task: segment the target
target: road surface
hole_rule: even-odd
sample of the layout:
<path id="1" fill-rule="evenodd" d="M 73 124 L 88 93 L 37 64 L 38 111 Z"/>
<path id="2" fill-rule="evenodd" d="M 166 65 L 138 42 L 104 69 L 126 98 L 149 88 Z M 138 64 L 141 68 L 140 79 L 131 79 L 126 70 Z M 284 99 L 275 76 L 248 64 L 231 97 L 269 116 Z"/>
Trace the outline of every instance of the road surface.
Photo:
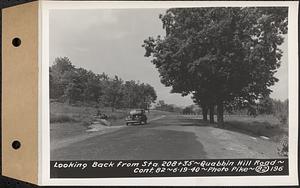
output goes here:
<path id="1" fill-rule="evenodd" d="M 71 137 L 55 142 L 51 140 L 51 160 L 156 160 L 169 159 L 173 160 L 182 159 L 187 159 L 248 158 L 274 158 L 278 157 L 276 150 L 277 145 L 269 140 L 265 140 L 259 137 L 255 137 L 240 133 L 222 129 L 216 127 L 192 118 L 178 115 L 167 115 L 160 118 L 157 118 L 146 125 L 126 126 L 121 126 L 106 128 L 97 133 L 83 133 L 82 135 Z"/>

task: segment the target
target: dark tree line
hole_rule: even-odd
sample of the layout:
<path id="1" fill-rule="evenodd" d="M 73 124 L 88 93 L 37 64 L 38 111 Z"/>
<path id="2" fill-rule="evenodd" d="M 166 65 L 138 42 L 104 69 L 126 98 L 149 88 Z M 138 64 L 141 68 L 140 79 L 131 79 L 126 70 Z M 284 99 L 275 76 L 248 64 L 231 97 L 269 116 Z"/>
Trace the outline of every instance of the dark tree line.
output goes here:
<path id="1" fill-rule="evenodd" d="M 277 47 L 283 43 L 283 34 L 287 34 L 288 14 L 288 9 L 285 7 L 233 7 L 229 8 L 221 7 L 216 8 L 180 8 L 168 9 L 164 15 L 159 15 L 166 33 L 164 37 L 159 36 L 156 38 L 150 37 L 144 41 L 143 47 L 146 49 L 145 57 L 152 57 L 152 62 L 159 71 L 162 83 L 167 86 L 171 86 L 174 93 L 180 93 L 184 96 L 192 94 L 194 102 L 202 107 L 204 120 L 207 120 L 208 111 L 210 115 L 210 122 L 214 121 L 213 117 L 216 109 L 218 123 L 222 126 L 224 110 L 233 106 L 240 108 L 246 108 L 250 109 L 257 104 L 258 101 L 269 96 L 271 92 L 270 87 L 275 84 L 278 80 L 274 75 L 279 67 L 282 55 L 282 51 Z"/>
<path id="2" fill-rule="evenodd" d="M 112 110 L 122 108 L 140 108 L 149 109 L 151 103 L 155 102 L 157 96 L 155 90 L 151 85 L 137 82 L 132 80 L 130 81 L 124 81 L 117 76 L 110 78 L 106 73 L 96 74 L 83 68 L 76 68 L 66 56 L 62 58 L 56 58 L 54 63 L 50 68 L 50 75 L 49 79 L 50 83 L 50 99 L 53 99 L 72 104 L 80 103 L 93 104 L 112 108 Z"/>
<path id="3" fill-rule="evenodd" d="M 288 103 L 288 99 L 284 101 L 276 100 L 269 97 L 268 97 L 259 101 L 259 102 L 256 109 L 257 114 L 271 114 L 278 118 L 282 124 L 287 124 L 288 122 L 288 110 L 289 106 Z"/>

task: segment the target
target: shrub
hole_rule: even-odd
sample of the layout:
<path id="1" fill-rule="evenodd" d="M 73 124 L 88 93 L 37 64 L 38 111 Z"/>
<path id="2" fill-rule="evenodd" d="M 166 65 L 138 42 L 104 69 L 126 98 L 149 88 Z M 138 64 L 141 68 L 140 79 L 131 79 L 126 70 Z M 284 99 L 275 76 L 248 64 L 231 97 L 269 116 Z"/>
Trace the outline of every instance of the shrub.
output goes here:
<path id="1" fill-rule="evenodd" d="M 288 114 L 282 113 L 284 114 L 278 114 L 277 117 L 280 122 L 284 125 L 286 125 L 288 122 Z"/>
<path id="2" fill-rule="evenodd" d="M 284 125 L 288 125 L 289 114 L 288 111 L 288 100 L 282 101 L 284 102 L 274 100 L 274 108 L 273 113 L 283 126 Z"/>
<path id="3" fill-rule="evenodd" d="M 277 149 L 279 155 L 284 157 L 288 157 L 288 136 L 285 135 L 281 140 L 279 145 Z"/>

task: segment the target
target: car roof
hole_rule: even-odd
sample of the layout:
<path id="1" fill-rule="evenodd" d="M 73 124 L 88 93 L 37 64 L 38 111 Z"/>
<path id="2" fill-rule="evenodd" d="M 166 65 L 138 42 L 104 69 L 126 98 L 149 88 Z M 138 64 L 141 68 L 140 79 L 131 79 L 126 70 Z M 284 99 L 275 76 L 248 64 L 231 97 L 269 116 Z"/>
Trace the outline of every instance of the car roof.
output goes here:
<path id="1" fill-rule="evenodd" d="M 130 113 L 131 114 L 137 114 L 142 112 L 143 111 L 145 110 L 141 109 L 133 109 L 135 110 L 131 110 Z"/>

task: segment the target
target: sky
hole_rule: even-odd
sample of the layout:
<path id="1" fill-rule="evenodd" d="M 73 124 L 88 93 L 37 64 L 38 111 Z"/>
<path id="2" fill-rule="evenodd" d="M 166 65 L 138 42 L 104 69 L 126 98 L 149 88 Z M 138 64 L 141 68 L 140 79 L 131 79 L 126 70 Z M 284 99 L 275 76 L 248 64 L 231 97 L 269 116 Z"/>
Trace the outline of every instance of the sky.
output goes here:
<path id="1" fill-rule="evenodd" d="M 160 81 L 159 74 L 157 70 L 151 62 L 151 58 L 144 57 L 145 51 L 142 45 L 144 40 L 150 36 L 165 35 L 159 16 L 160 13 L 164 13 L 165 9 L 99 9 L 97 10 L 51 10 L 49 23 L 50 25 L 50 65 L 52 65 L 56 57 L 68 57 L 76 67 L 81 67 L 99 74 L 104 72 L 111 76 L 117 75 L 124 80 L 134 80 L 149 84 L 153 86 L 157 92 L 158 100 L 163 100 L 167 103 L 182 106 L 193 104 L 190 96 L 183 97 L 179 94 L 170 94 L 171 87 L 165 87 Z M 273 92 L 270 97 L 283 100 L 288 98 L 288 77 L 287 73 L 288 69 L 287 58 L 287 44 L 286 42 L 280 47 L 284 52 L 282 59 L 282 64 L 275 76 L 281 80 L 272 87 Z"/>

